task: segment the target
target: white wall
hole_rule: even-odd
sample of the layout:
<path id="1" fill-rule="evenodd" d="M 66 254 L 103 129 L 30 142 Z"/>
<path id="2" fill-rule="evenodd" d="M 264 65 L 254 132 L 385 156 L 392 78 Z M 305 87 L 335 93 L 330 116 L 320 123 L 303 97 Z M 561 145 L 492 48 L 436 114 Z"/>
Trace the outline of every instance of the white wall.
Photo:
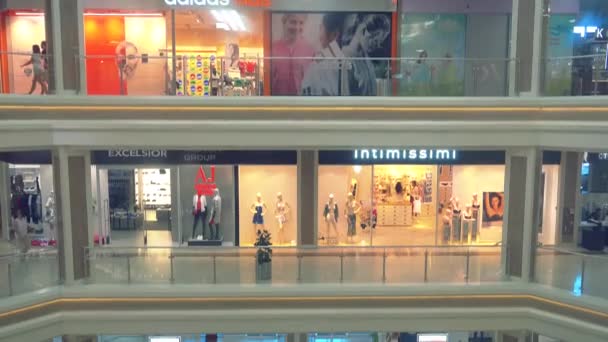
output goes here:
<path id="1" fill-rule="evenodd" d="M 264 217 L 265 229 L 271 232 L 273 245 L 278 243 L 278 222 L 275 216 L 275 211 L 277 200 L 276 194 L 281 191 L 284 200 L 290 207 L 291 211 L 284 227 L 283 243 L 297 242 L 298 203 L 297 198 L 298 189 L 297 166 L 282 166 L 257 165 L 253 166 L 239 166 L 239 214 L 240 246 L 252 245 L 255 241 L 255 234 L 252 221 L 253 215 L 250 211 L 250 207 L 256 200 L 256 194 L 260 192 L 267 207 L 267 211 Z"/>
<path id="2" fill-rule="evenodd" d="M 556 240 L 557 220 L 557 206 L 558 198 L 559 176 L 559 165 L 543 165 L 542 170 L 545 176 L 544 205 L 542 215 L 542 232 L 538 236 L 538 241 L 543 244 L 548 245 L 554 245 Z"/>

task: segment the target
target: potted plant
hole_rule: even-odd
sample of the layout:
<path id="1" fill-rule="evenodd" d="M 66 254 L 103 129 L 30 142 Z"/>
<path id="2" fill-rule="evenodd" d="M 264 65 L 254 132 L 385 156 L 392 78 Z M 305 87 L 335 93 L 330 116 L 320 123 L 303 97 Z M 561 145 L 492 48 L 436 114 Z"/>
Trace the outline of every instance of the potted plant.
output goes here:
<path id="1" fill-rule="evenodd" d="M 272 245 L 271 240 L 271 234 L 266 230 L 257 230 L 257 238 L 254 246 L 258 247 L 256 254 L 256 280 L 259 282 L 270 281 L 272 277 L 272 249 L 269 247 Z"/>

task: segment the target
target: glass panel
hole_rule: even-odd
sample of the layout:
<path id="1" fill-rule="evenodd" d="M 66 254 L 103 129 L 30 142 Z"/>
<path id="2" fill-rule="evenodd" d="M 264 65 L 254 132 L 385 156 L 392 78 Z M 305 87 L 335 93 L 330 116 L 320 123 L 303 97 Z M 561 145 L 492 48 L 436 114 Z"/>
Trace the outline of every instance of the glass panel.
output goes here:
<path id="1" fill-rule="evenodd" d="M 401 284 L 408 283 L 422 283 L 426 280 L 424 278 L 425 256 L 425 250 L 418 248 L 393 248 L 387 249 L 386 270 L 386 282 L 389 283 Z"/>
<path id="2" fill-rule="evenodd" d="M 383 278 L 383 253 L 382 249 L 375 249 L 367 251 L 363 250 L 354 250 L 350 251 L 347 249 L 345 253 L 343 269 L 344 275 L 344 283 L 381 283 Z"/>
<path id="3" fill-rule="evenodd" d="M 503 274 L 501 264 L 502 259 L 501 254 L 501 247 L 482 248 L 470 247 L 469 264 L 469 274 L 468 279 L 469 283 L 500 282 L 502 279 Z"/>
<path id="4" fill-rule="evenodd" d="M 582 258 L 581 256 L 559 251 L 539 248 L 537 251 L 535 273 L 535 279 L 538 283 L 558 288 L 572 292 L 579 295 L 581 294 L 581 281 L 582 271 L 581 266 Z"/>
<path id="5" fill-rule="evenodd" d="M 218 274 L 213 275 L 218 269 L 214 269 L 214 262 L 213 257 L 207 256 L 200 256 L 196 255 L 192 256 L 179 256 L 175 255 L 173 260 L 174 274 L 174 279 L 175 283 L 186 284 L 213 284 Z"/>
<path id="6" fill-rule="evenodd" d="M 597 297 L 608 298 L 608 289 L 606 285 L 608 282 L 608 257 L 603 256 L 593 257 L 595 256 L 585 258 L 585 269 L 582 288 L 583 288 L 583 294 Z"/>
<path id="7" fill-rule="evenodd" d="M 343 270 L 343 266 L 341 266 L 341 260 L 339 252 L 325 252 L 321 250 L 316 253 L 304 253 L 301 264 L 302 280 L 303 283 L 340 283 L 342 278 L 344 280 Z"/>
<path id="8" fill-rule="evenodd" d="M 428 270 L 428 276 L 429 282 L 460 283 L 466 282 L 466 260 L 467 248 L 452 248 L 448 249 L 444 248 L 436 248 L 434 249 L 429 249 Z"/>

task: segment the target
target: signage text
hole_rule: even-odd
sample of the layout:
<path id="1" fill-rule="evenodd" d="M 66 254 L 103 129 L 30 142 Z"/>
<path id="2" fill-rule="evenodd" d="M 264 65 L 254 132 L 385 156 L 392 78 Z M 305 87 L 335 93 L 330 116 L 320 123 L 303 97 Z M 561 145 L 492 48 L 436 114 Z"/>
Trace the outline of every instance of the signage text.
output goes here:
<path id="1" fill-rule="evenodd" d="M 354 159 L 366 161 L 369 160 L 394 160 L 396 161 L 403 160 L 456 160 L 457 156 L 456 150 L 442 149 L 359 149 L 354 151 Z"/>

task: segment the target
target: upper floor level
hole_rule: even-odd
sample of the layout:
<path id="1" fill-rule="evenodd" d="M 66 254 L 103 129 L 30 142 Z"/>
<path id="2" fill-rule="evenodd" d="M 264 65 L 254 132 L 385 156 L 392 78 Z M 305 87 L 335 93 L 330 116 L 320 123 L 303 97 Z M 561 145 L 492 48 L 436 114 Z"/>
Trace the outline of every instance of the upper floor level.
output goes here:
<path id="1" fill-rule="evenodd" d="M 409 1 L 385 0 L 327 1 L 247 0 L 187 0 L 128 1 L 70 0 L 60 1 L 3 1 L 0 73 L 3 94 L 75 92 L 82 95 L 213 97 L 254 96 L 455 96 L 459 97 L 541 95 L 552 96 L 602 95 L 607 93 L 606 36 L 604 26 L 608 4 L 592 0 L 550 1 L 415 0 Z"/>

